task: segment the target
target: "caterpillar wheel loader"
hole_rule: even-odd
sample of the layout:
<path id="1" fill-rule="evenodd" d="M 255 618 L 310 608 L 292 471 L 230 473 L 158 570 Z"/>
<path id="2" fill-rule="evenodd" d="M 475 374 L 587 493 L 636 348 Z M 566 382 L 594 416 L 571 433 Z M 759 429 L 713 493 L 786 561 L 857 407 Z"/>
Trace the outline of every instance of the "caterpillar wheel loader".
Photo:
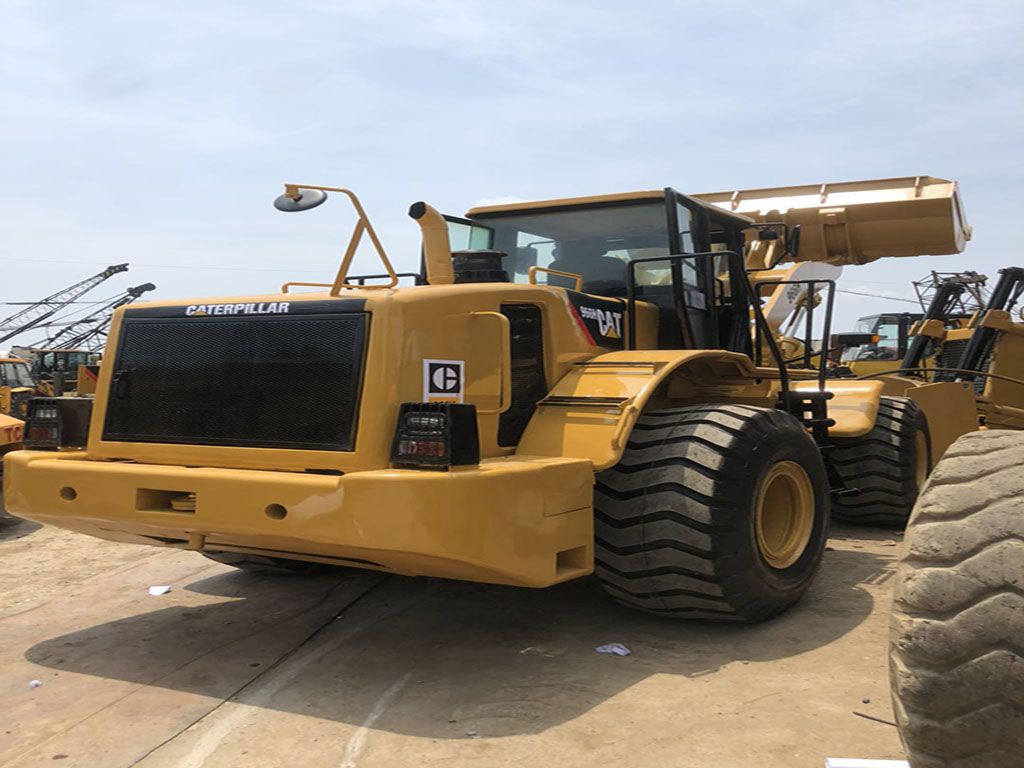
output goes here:
<path id="1" fill-rule="evenodd" d="M 961 401 L 973 403 L 974 411 L 966 422 L 958 424 L 948 419 L 936 423 L 934 427 L 961 432 L 977 429 L 1024 429 L 1024 318 L 1013 320 L 1015 308 L 1020 318 L 1019 300 L 1024 291 L 1024 268 L 1010 267 L 1000 271 L 1000 276 L 988 299 L 968 317 L 963 313 L 962 295 L 972 285 L 954 276 L 939 285 L 925 313 L 909 330 L 902 361 L 859 376 L 860 380 L 876 379 L 883 382 L 884 397 L 906 397 L 913 389 L 932 382 L 956 382 L 961 389 L 951 395 Z M 859 492 L 847 494 L 835 501 L 834 514 L 842 519 L 903 526 L 918 490 L 893 479 L 886 483 L 885 493 L 877 495 L 871 514 L 865 518 L 862 503 L 867 497 Z"/>
<path id="2" fill-rule="evenodd" d="M 905 552 L 896 574 L 890 652 L 890 678 L 894 711 L 911 768 L 947 768 L 954 765 L 976 768 L 1024 768 L 1024 761 L 1024 580 L 1024 433 L 997 429 L 970 433 L 957 440 L 933 471 L 907 527 Z"/>
<path id="3" fill-rule="evenodd" d="M 780 613 L 803 595 L 820 561 L 828 532 L 830 496 L 845 490 L 833 456 L 843 444 L 879 454 L 873 435 L 887 407 L 882 382 L 826 380 L 824 360 L 812 361 L 808 318 L 801 363 L 783 356 L 775 322 L 793 311 L 792 296 L 816 297 L 837 266 L 896 256 L 959 252 L 968 236 L 954 182 L 917 178 L 690 196 L 669 189 L 474 208 L 464 217 L 445 217 L 423 202 L 409 209 L 422 232 L 422 273 L 397 274 L 355 194 L 340 188 L 287 184 L 275 207 L 290 212 L 312 209 L 334 192 L 351 200 L 358 219 L 333 283 L 286 283 L 277 294 L 139 303 L 116 311 L 94 398 L 40 398 L 31 403 L 26 449 L 6 456 L 5 498 L 17 515 L 107 539 L 189 549 L 241 568 L 301 569 L 309 562 L 539 588 L 596 573 L 607 592 L 627 606 L 671 617 L 755 621 Z M 925 427 L 952 416 L 942 394 L 957 383 L 934 383 L 908 393 Z M 929 442 L 893 444 L 927 468 L 956 436 L 934 429 Z M 385 270 L 378 276 L 350 276 L 350 265 L 365 234 Z"/>

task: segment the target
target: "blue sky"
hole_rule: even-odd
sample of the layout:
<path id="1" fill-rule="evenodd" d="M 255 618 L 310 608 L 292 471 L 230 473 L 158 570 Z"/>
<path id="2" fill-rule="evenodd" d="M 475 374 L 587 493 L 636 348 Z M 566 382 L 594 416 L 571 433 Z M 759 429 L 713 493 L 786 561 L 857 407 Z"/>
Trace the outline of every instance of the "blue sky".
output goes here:
<path id="1" fill-rule="evenodd" d="M 1020 1 L 954 2 L 535 2 L 333 2 L 328 0 L 93 3 L 70 0 L 0 0 L 0 78 L 3 235 L 0 242 L 4 300 L 32 300 L 118 261 L 134 266 L 92 294 L 99 299 L 148 280 L 167 298 L 271 292 L 285 280 L 330 279 L 352 220 L 339 201 L 298 217 L 279 214 L 269 206 L 285 181 L 348 186 L 360 194 L 397 266 L 412 269 L 418 258 L 418 232 L 404 211 L 416 199 L 457 214 L 481 199 L 558 197 L 667 186 L 690 192 L 919 174 L 958 179 L 975 236 L 964 256 L 892 261 L 847 270 L 841 283 L 850 289 L 912 297 L 909 280 L 933 269 L 973 268 L 988 273 L 1021 257 L 1013 246 L 1024 193 L 1024 10 Z M 838 327 L 893 303 L 842 294 Z"/>

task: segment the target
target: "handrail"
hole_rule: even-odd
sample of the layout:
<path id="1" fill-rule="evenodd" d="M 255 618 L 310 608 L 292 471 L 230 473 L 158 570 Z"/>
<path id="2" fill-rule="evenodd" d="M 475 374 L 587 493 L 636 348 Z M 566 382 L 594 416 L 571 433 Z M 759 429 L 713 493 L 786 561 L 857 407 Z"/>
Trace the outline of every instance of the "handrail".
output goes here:
<path id="1" fill-rule="evenodd" d="M 338 296 L 343 289 L 360 288 L 366 290 L 390 289 L 396 286 L 399 280 L 372 225 L 357 196 L 350 190 L 344 188 L 299 184 L 285 184 L 285 194 L 295 199 L 300 197 L 300 189 L 342 193 L 348 197 L 357 213 L 358 218 L 334 281 L 331 285 L 330 296 Z M 378 285 L 360 285 L 347 282 L 348 272 L 364 232 L 368 235 L 389 277 L 389 283 Z"/>
<path id="2" fill-rule="evenodd" d="M 333 287 L 333 283 L 325 283 L 303 282 L 290 281 L 283 284 L 281 288 L 281 293 L 290 293 L 289 289 L 292 287 L 325 287 L 329 288 Z"/>
<path id="3" fill-rule="evenodd" d="M 819 390 L 824 390 L 827 371 L 827 356 L 813 351 L 813 332 L 815 303 L 814 298 L 817 294 L 817 285 L 822 284 L 827 290 L 822 339 L 830 339 L 836 285 L 834 280 L 808 278 L 809 279 L 763 281 L 755 286 L 755 296 L 760 301 L 762 289 L 787 285 L 806 285 L 805 322 L 803 343 L 804 350 L 802 355 L 785 360 L 785 364 L 801 360 L 807 368 L 814 368 L 812 361 L 815 356 L 819 357 L 817 375 Z"/>
<path id="4" fill-rule="evenodd" d="M 536 274 L 538 271 L 568 278 L 575 280 L 575 286 L 574 290 L 578 292 L 582 292 L 583 280 L 582 276 L 578 274 L 533 265 L 528 268 L 528 283 L 531 285 L 536 285 Z"/>

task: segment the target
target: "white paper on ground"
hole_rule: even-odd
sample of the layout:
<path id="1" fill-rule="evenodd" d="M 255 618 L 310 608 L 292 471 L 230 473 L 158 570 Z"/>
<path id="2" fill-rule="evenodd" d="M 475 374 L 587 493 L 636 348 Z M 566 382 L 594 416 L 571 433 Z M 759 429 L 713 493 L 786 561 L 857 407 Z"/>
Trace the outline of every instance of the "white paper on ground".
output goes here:
<path id="1" fill-rule="evenodd" d="M 909 768 L 909 762 L 902 760 L 863 759 L 853 758 L 837 758 L 831 757 L 825 759 L 825 768 Z"/>
<path id="2" fill-rule="evenodd" d="M 627 656 L 631 654 L 631 650 L 625 646 L 619 643 L 610 643 L 608 644 L 599 646 L 594 649 L 599 653 L 612 654 L 619 656 Z"/>
<path id="3" fill-rule="evenodd" d="M 31 680 L 29 684 L 29 687 L 34 688 L 40 687 L 43 683 L 39 680 Z"/>
<path id="4" fill-rule="evenodd" d="M 160 586 L 153 586 L 149 587 L 148 591 L 150 595 L 157 596 L 163 595 L 169 593 L 171 590 L 171 586 L 167 585 L 162 585 Z"/>

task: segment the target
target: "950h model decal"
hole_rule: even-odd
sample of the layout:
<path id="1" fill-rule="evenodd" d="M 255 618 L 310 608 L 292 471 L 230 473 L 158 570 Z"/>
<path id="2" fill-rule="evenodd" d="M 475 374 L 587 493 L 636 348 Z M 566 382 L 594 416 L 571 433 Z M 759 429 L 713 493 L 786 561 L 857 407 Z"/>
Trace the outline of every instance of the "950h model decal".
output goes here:
<path id="1" fill-rule="evenodd" d="M 571 291 L 566 291 L 573 316 L 588 342 L 596 346 L 617 349 L 624 348 L 623 336 L 624 332 L 624 302 L 616 299 L 603 299 Z"/>

